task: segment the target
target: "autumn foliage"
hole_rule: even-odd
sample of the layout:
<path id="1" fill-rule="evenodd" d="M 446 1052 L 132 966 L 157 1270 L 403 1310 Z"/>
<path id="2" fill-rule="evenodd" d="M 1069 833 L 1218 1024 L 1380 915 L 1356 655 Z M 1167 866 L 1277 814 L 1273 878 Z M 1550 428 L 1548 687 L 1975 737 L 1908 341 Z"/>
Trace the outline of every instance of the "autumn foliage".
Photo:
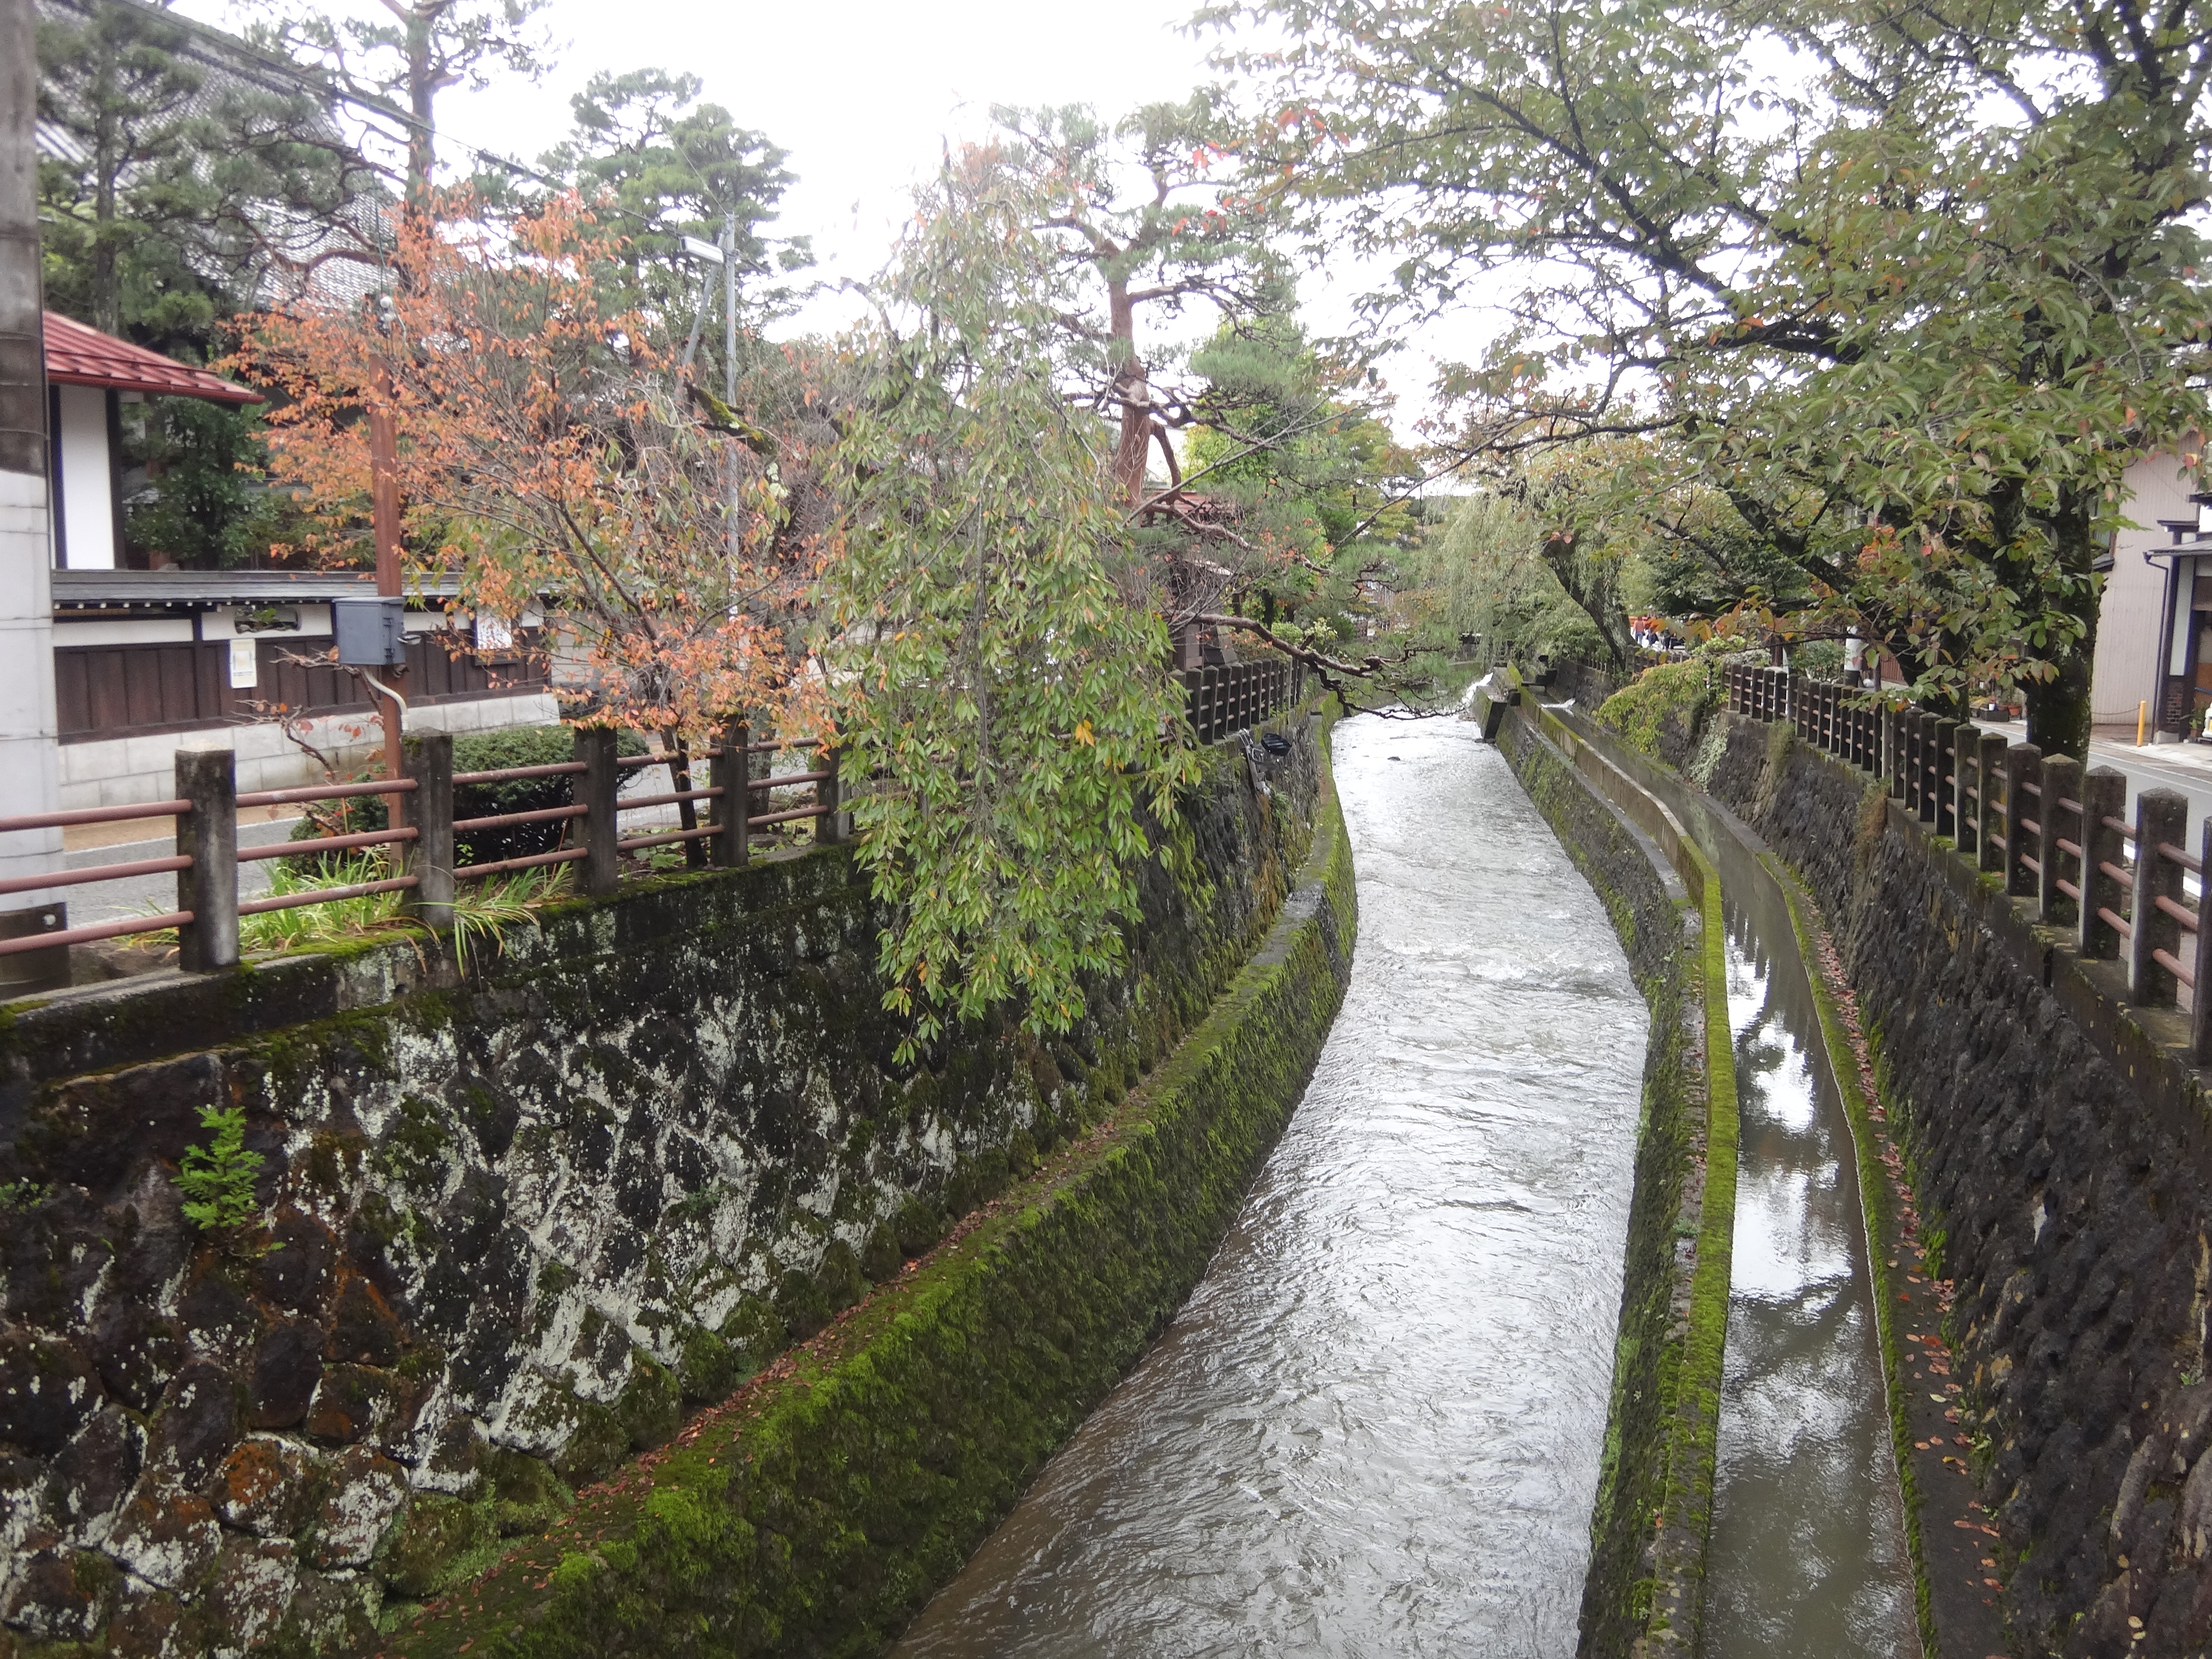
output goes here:
<path id="1" fill-rule="evenodd" d="M 819 526 L 805 510 L 805 422 L 783 422 L 773 443 L 753 424 L 700 396 L 677 368 L 659 322 L 636 307 L 624 279 L 622 239 L 572 194 L 495 226 L 461 196 L 402 226 L 386 292 L 360 309 L 307 307 L 251 319 L 233 368 L 278 393 L 270 419 L 273 478 L 309 508 L 315 527 L 303 550 L 326 556 L 353 551 L 366 535 L 371 473 L 366 410 L 380 404 L 393 415 L 409 575 L 459 580 L 458 611 L 506 621 L 554 618 L 561 692 L 576 719 L 696 736 L 738 711 L 781 706 L 805 676 L 803 631 Z"/>

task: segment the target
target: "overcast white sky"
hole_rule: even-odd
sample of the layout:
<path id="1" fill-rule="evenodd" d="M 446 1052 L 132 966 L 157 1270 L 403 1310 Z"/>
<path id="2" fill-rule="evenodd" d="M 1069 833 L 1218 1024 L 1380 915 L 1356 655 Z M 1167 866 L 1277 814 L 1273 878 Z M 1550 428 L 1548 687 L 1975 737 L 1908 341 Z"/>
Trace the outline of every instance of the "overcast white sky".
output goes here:
<path id="1" fill-rule="evenodd" d="M 811 237 L 822 278 L 867 277 L 880 266 L 908 211 L 910 186 L 935 164 L 944 140 L 980 135 L 994 103 L 1089 103 L 1109 116 L 1152 100 L 1179 98 L 1214 76 L 1206 60 L 1218 37 L 1190 35 L 1182 27 L 1199 0 L 1119 0 L 1114 5 L 1060 6 L 1021 0 L 822 0 L 812 4 L 705 6 L 694 0 L 555 0 L 548 16 L 558 48 L 555 70 L 535 87 L 510 78 L 480 94 L 457 88 L 439 99 L 441 134 L 531 162 L 568 131 L 570 96 L 596 71 L 659 67 L 700 75 L 705 95 L 787 150 L 797 183 L 783 200 L 780 233 Z M 1301 289 L 1310 321 L 1322 333 L 1346 329 L 1358 272 L 1304 277 Z M 834 330 L 858 311 L 850 296 L 824 296 L 797 319 L 799 326 Z M 1404 425 L 1428 375 L 1424 358 L 1391 365 Z M 235 0 L 183 0 L 179 9 L 220 27 L 240 27 L 247 15 Z M 377 10 L 373 0 L 332 0 L 330 10 Z"/>

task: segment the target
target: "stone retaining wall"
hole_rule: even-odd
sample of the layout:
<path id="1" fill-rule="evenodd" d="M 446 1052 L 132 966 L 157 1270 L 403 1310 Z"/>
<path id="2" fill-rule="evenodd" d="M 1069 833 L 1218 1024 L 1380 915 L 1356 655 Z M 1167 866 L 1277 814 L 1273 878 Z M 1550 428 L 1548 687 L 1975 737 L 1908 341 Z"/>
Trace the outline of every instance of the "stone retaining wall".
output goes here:
<path id="1" fill-rule="evenodd" d="M 2212 1382 L 2207 1382 L 2207 1309 L 2212 1306 L 2212 1135 L 2203 1078 L 2179 1058 L 2178 1015 L 2129 1007 L 2115 964 L 2088 962 L 1884 797 L 1874 780 L 1796 742 L 1784 729 L 1721 714 L 1702 731 L 1691 772 L 1802 874 L 1824 911 L 1876 1042 L 1884 1097 L 1901 1126 L 1912 1184 L 1949 1303 L 1949 1366 L 1966 1387 L 1951 1429 L 1979 1483 L 2014 1649 L 2025 1656 L 2194 1655 L 2212 1641 Z"/>
<path id="2" fill-rule="evenodd" d="M 1224 744 L 1188 810 L 1200 867 L 1188 889 L 1149 867 L 1131 966 L 1066 1040 L 1038 1044 L 1001 1018 L 907 1067 L 891 1056 L 900 1032 L 880 1009 L 872 907 L 844 848 L 664 881 L 557 911 L 469 970 L 392 942 L 202 976 L 62 994 L 0 1012 L 0 1650 L 74 1642 L 118 1654 L 232 1652 L 261 1642 L 322 1649 L 355 1640 L 569 1510 L 575 1490 L 677 1433 L 696 1406 L 720 1399 L 1117 1103 L 1200 1018 L 1266 933 L 1309 843 L 1320 781 L 1317 744 L 1303 724 L 1290 757 Z M 181 1216 L 175 1175 L 206 1106 L 245 1108 L 263 1225 L 212 1237 Z"/>

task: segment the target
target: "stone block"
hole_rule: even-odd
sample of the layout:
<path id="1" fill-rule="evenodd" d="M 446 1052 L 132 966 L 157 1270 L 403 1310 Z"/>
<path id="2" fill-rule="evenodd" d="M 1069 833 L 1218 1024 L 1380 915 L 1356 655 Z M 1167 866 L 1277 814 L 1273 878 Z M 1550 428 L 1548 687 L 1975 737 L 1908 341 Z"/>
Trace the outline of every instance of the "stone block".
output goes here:
<path id="1" fill-rule="evenodd" d="M 356 1446 L 335 1457 L 326 1469 L 324 1495 L 313 1520 L 307 1553 L 313 1565 L 323 1570 L 365 1567 L 371 1561 L 383 1536 L 410 1497 L 404 1472 L 397 1462 L 369 1449 Z"/>
<path id="2" fill-rule="evenodd" d="M 225 1461 L 212 1485 L 216 1510 L 227 1525 L 261 1538 L 287 1537 L 299 1531 L 311 1516 L 314 1489 L 320 1484 L 325 1460 L 296 1443 L 273 1436 L 257 1434 L 239 1443 Z"/>

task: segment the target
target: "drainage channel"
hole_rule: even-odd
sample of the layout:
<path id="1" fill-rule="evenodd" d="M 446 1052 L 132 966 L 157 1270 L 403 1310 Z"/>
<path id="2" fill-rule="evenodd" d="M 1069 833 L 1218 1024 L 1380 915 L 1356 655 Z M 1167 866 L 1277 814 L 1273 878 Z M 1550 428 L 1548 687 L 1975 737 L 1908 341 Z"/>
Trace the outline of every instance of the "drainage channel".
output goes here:
<path id="1" fill-rule="evenodd" d="M 1049 1464 L 1018 1507 L 894 1650 L 903 1659 L 972 1659 L 973 1656 L 1456 1655 L 1564 1659 L 1572 1654 L 1607 1407 L 1648 1018 L 1605 912 L 1497 753 L 1470 724 L 1356 720 L 1335 727 L 1334 773 L 1357 861 L 1361 929 L 1351 986 L 1304 1100 L 1199 1288 L 1149 1354 Z"/>
<path id="2" fill-rule="evenodd" d="M 1850 1127 L 1827 1062 L 1799 949 L 1770 874 L 1743 859 L 1722 864 L 1728 926 L 1728 996 L 1740 1109 L 1738 1181 L 1704 1644 L 1705 1659 L 1918 1655 L 1920 1646 Z"/>
<path id="3" fill-rule="evenodd" d="M 1789 903 L 1761 840 L 1731 813 L 1681 781 L 1621 755 L 1642 785 L 1663 802 L 1719 872 L 1727 931 L 1728 996 L 1740 1115 L 1735 1216 L 1701 1659 L 1844 1659 L 1845 1655 L 1918 1659 L 1923 1650 L 1874 1301 L 1875 1292 L 1851 1126 L 1835 1083 Z"/>

